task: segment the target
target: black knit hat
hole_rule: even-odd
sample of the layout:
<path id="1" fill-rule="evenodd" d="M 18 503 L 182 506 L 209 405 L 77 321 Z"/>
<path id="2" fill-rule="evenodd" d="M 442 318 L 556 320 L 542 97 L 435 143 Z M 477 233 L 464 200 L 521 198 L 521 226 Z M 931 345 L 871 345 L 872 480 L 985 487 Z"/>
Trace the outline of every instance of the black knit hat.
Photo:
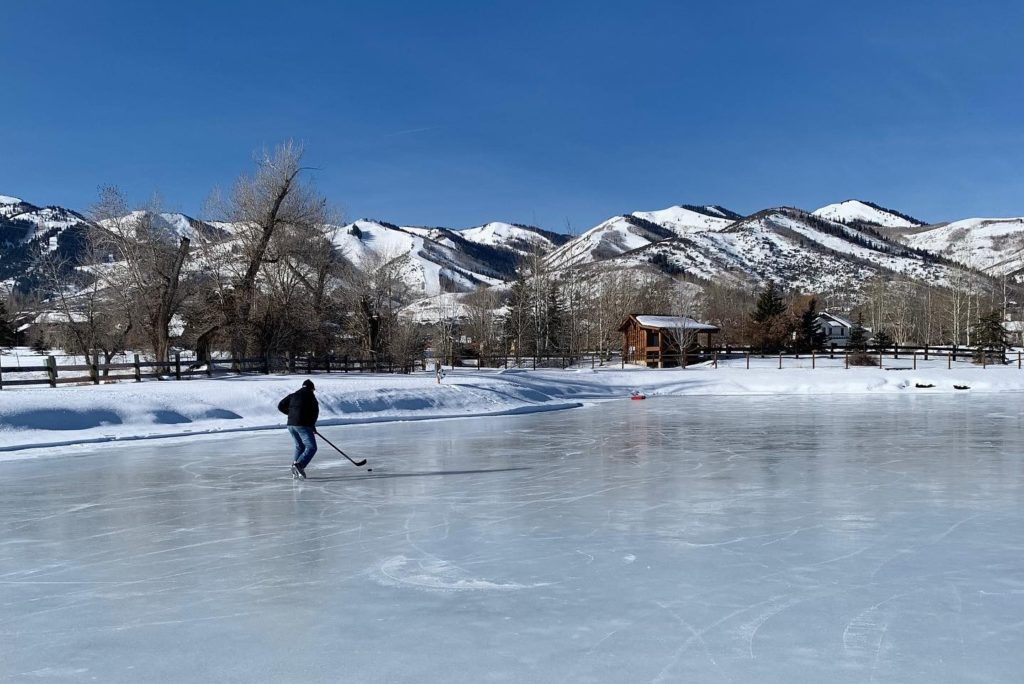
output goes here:
<path id="1" fill-rule="evenodd" d="M 308 388 L 315 391 L 315 387 L 314 384 L 311 380 L 307 379 L 302 382 L 302 387 L 307 388 Z"/>

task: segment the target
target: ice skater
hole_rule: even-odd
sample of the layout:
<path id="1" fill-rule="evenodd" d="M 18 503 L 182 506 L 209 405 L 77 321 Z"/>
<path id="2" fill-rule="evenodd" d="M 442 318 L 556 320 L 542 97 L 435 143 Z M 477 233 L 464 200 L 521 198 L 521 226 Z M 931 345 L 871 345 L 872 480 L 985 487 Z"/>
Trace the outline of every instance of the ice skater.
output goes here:
<path id="1" fill-rule="evenodd" d="M 319 415 L 319 405 L 314 393 L 315 389 L 314 383 L 307 379 L 297 391 L 283 398 L 278 405 L 278 410 L 288 416 L 287 423 L 288 429 L 295 443 L 295 452 L 291 469 L 293 477 L 306 479 L 305 468 L 309 465 L 317 450 L 315 426 Z"/>

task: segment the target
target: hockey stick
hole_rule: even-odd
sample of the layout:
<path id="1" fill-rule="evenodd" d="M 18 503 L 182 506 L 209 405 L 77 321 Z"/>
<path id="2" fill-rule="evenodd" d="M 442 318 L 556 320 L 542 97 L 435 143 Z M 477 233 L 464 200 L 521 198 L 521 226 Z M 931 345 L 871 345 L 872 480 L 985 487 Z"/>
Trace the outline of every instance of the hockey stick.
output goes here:
<path id="1" fill-rule="evenodd" d="M 360 460 L 361 461 L 356 461 L 349 456 L 320 433 L 314 429 L 315 434 L 320 437 L 343 456 L 355 465 L 360 467 L 365 466 L 367 462 L 365 458 Z"/>

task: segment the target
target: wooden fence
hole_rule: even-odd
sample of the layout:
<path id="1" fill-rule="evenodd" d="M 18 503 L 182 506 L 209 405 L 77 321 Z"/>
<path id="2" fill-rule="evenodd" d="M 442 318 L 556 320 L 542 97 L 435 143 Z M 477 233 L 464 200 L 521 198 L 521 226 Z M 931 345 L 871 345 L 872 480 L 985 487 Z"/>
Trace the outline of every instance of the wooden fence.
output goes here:
<path id="1" fill-rule="evenodd" d="M 345 356 L 279 355 L 241 359 L 221 358 L 203 362 L 176 354 L 169 362 L 143 361 L 136 353 L 131 361 L 102 363 L 94 356 L 90 363 L 58 364 L 55 356 L 41 357 L 42 365 L 0 367 L 0 389 L 28 385 L 95 384 L 125 381 L 141 382 L 148 379 L 175 380 L 236 374 L 302 373 L 408 373 L 420 370 L 432 370 L 439 360 L 446 367 L 513 368 L 535 369 L 617 365 L 625 366 L 620 354 L 589 352 L 578 354 L 552 354 L 517 357 L 510 354 L 438 359 L 419 358 L 403 363 L 384 358 L 362 358 Z M 854 352 L 841 347 L 806 353 L 778 353 L 764 354 L 752 348 L 727 346 L 695 349 L 684 355 L 663 355 L 663 359 L 678 368 L 701 364 L 706 367 L 718 368 L 720 362 L 733 361 L 732 368 L 741 360 L 745 369 L 750 369 L 752 358 L 761 367 L 787 368 L 799 360 L 802 366 L 844 368 L 867 365 L 894 370 L 916 370 L 919 362 L 945 361 L 948 369 L 955 363 L 980 361 L 977 365 L 982 368 L 992 365 L 1012 365 L 1019 369 L 1024 368 L 1024 354 L 1019 350 L 1008 350 L 1002 354 L 989 352 L 978 357 L 976 348 L 957 346 L 893 347 Z"/>
<path id="2" fill-rule="evenodd" d="M 16 386 L 34 385 L 91 384 L 125 381 L 141 382 L 148 379 L 181 380 L 198 376 L 211 377 L 229 374 L 267 374 L 280 372 L 299 373 L 349 373 L 353 372 L 404 373 L 426 368 L 426 360 L 417 359 L 405 364 L 400 364 L 388 359 L 364 359 L 345 356 L 341 357 L 294 356 L 290 355 L 235 359 L 231 358 L 218 358 L 208 362 L 184 359 L 178 353 L 168 362 L 144 361 L 136 354 L 131 361 L 104 363 L 95 357 L 88 363 L 58 364 L 55 356 L 41 357 L 42 365 L 0 367 L 0 389 Z"/>

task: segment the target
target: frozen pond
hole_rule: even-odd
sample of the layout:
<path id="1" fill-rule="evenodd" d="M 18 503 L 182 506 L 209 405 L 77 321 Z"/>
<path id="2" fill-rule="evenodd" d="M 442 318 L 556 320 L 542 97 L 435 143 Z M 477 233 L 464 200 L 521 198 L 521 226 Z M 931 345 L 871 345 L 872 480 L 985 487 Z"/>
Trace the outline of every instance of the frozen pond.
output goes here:
<path id="1" fill-rule="evenodd" d="M 1024 429 L 1018 397 L 963 394 L 954 396 L 680 398 L 609 403 L 585 409 L 529 416 L 323 429 L 352 456 L 369 458 L 373 473 L 359 471 L 323 445 L 305 483 L 289 479 L 290 439 L 283 431 L 235 434 L 229 438 L 155 441 L 69 452 L 69 456 L 0 463 L 0 681 L 203 682 L 922 682 L 1019 682 L 1024 664 Z"/>

